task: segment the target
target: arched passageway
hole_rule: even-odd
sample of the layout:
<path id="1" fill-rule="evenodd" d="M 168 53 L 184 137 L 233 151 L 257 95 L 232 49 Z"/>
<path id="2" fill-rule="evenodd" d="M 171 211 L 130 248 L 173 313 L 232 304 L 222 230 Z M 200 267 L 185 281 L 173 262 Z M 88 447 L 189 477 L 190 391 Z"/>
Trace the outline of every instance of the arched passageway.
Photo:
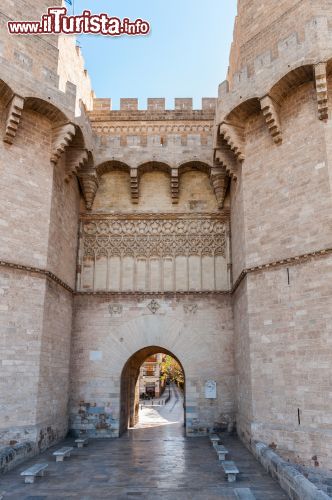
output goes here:
<path id="1" fill-rule="evenodd" d="M 150 346 L 139 350 L 130 357 L 125 364 L 121 376 L 120 412 L 120 419 L 119 434 L 121 435 L 129 428 L 133 427 L 138 423 L 139 417 L 139 400 L 140 396 L 139 385 L 139 379 L 140 369 L 145 360 L 154 355 L 161 353 L 172 357 L 180 366 L 184 377 L 183 391 L 185 396 L 185 373 L 182 364 L 173 353 L 159 346 Z"/>

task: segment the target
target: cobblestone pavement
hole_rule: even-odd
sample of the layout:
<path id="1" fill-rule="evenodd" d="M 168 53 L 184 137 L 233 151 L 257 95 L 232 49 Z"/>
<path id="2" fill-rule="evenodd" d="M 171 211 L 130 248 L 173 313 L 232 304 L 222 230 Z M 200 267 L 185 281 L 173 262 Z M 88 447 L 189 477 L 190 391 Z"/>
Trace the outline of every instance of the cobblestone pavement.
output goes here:
<path id="1" fill-rule="evenodd" d="M 75 450 L 70 458 L 61 463 L 55 463 L 52 452 L 64 444 L 70 445 L 73 440 L 68 439 L 32 460 L 30 460 L 4 476 L 0 476 L 0 494 L 4 499 L 41 500 L 79 499 L 84 500 L 106 499 L 193 500 L 236 499 L 235 488 L 250 488 L 257 500 L 282 500 L 287 498 L 276 482 L 266 474 L 263 469 L 236 438 L 225 436 L 223 442 L 231 453 L 231 459 L 235 461 L 241 473 L 236 483 L 227 483 L 215 452 L 207 437 L 185 438 L 183 430 L 183 401 L 180 393 L 172 387 L 172 397 L 166 406 L 143 408 L 140 417 L 140 424 L 120 439 L 106 440 L 91 440 L 88 447 Z M 49 462 L 47 474 L 44 478 L 37 478 L 33 485 L 25 484 L 19 474 L 33 463 Z"/>

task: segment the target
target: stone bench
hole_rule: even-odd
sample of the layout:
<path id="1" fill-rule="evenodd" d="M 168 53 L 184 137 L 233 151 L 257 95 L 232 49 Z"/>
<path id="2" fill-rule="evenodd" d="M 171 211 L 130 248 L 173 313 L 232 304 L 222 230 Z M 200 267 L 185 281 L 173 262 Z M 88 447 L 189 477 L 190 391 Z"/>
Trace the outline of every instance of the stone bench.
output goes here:
<path id="1" fill-rule="evenodd" d="M 214 443 L 218 444 L 220 440 L 219 436 L 215 434 L 211 434 L 209 437 L 211 442 L 213 443 L 211 444 L 216 444 Z"/>
<path id="2" fill-rule="evenodd" d="M 215 449 L 218 455 L 219 461 L 225 461 L 225 458 L 228 453 L 229 453 L 227 449 L 222 445 L 214 445 Z"/>
<path id="3" fill-rule="evenodd" d="M 88 443 L 89 439 L 87 438 L 79 438 L 75 440 L 75 442 L 78 448 L 83 448 L 83 447 L 88 445 Z"/>
<path id="4" fill-rule="evenodd" d="M 56 458 L 56 462 L 63 462 L 65 457 L 70 457 L 71 451 L 74 449 L 71 447 L 64 447 L 54 452 L 53 454 Z"/>
<path id="5" fill-rule="evenodd" d="M 37 476 L 40 477 L 44 476 L 45 471 L 48 466 L 49 465 L 45 463 L 43 464 L 36 464 L 21 473 L 22 474 L 20 475 L 25 477 L 25 483 L 29 484 L 33 484 Z"/>
<path id="6" fill-rule="evenodd" d="M 222 461 L 222 466 L 226 475 L 227 475 L 228 482 L 235 482 L 236 480 L 236 475 L 239 474 L 239 470 L 238 469 L 233 461 L 224 461 L 223 463 Z"/>
<path id="7" fill-rule="evenodd" d="M 237 488 L 233 490 L 235 494 L 237 499 L 240 500 L 256 500 L 255 496 L 253 494 L 250 489 L 251 488 Z"/>

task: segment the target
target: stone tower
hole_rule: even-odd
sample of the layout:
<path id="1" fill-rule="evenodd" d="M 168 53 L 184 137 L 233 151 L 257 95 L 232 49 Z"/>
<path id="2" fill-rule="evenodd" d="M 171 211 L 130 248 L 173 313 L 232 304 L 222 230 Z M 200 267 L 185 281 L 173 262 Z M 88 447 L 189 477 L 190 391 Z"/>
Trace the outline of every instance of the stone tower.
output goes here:
<path id="1" fill-rule="evenodd" d="M 9 19 L 36 19 L 47 7 L 61 2 L 3 0 L 0 15 L 0 183 L 1 193 L 0 228 L 0 445 L 24 444 L 19 448 L 35 454 L 63 437 L 69 430 L 97 437 L 117 437 L 137 420 L 137 375 L 146 357 L 159 353 L 173 354 L 185 372 L 185 415 L 187 435 L 207 434 L 213 429 L 232 429 L 235 423 L 240 437 L 249 444 L 257 439 L 275 447 L 284 457 L 309 465 L 332 466 L 331 446 L 332 282 L 332 131 L 331 126 L 332 2 L 327 0 L 276 1 L 240 0 L 227 81 L 220 85 L 218 101 L 203 97 L 201 109 L 193 110 L 191 98 L 175 98 L 174 109 L 165 109 L 164 98 L 150 98 L 145 109 L 139 108 L 137 99 L 122 98 L 120 110 L 112 110 L 111 98 L 96 99 L 79 49 L 70 37 L 8 36 L 5 25 Z M 217 389 L 212 398 L 206 389 L 210 384 Z"/>
<path id="2" fill-rule="evenodd" d="M 0 234 L 1 245 L 0 290 L 1 331 L 0 340 L 0 444 L 28 443 L 26 449 L 36 453 L 66 434 L 68 426 L 68 398 L 73 295 L 76 276 L 76 258 L 80 188 L 74 173 L 85 158 L 87 163 L 87 149 L 91 148 L 91 141 L 87 132 L 84 105 L 78 117 L 76 112 L 80 97 L 88 108 L 93 98 L 89 78 L 84 72 L 83 60 L 72 39 L 64 40 L 56 36 L 8 36 L 7 20 L 38 20 L 48 7 L 61 4 L 55 1 L 5 1 L 1 5 L 0 55 L 0 107 L 1 125 L 0 158 L 1 213 Z M 23 447 L 16 453 L 22 453 Z"/>
<path id="3" fill-rule="evenodd" d="M 314 460 L 327 469 L 332 466 L 331 447 L 332 403 L 328 388 L 331 375 L 332 353 L 331 337 L 332 327 L 332 131 L 331 123 L 332 2 L 328 0 L 313 0 L 266 2 L 259 0 L 239 0 L 229 67 L 228 80 L 220 85 L 215 128 L 215 168 L 229 179 L 231 198 L 231 243 L 233 286 L 234 340 L 237 380 L 237 426 L 239 434 L 245 441 L 258 440 L 274 444 L 285 457 L 313 466 Z"/>

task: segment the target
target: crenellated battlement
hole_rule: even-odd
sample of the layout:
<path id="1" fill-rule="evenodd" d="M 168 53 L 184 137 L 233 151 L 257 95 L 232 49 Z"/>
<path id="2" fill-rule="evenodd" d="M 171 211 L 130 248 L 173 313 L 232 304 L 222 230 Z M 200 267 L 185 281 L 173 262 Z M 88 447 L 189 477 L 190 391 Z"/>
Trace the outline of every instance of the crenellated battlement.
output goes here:
<path id="1" fill-rule="evenodd" d="M 312 66 L 321 62 L 330 59 L 332 52 L 331 19 L 326 16 L 315 16 L 306 22 L 302 31 L 293 31 L 286 37 L 281 38 L 266 50 L 266 46 L 262 52 L 252 58 L 247 60 L 247 64 L 240 66 L 239 70 L 229 75 L 228 79 L 220 84 L 218 93 L 217 122 L 220 123 L 229 112 L 244 101 L 256 97 L 260 98 L 268 94 L 272 86 L 288 73 L 298 67 L 308 65 Z"/>
<path id="2" fill-rule="evenodd" d="M 139 100 L 136 98 L 120 98 L 120 110 L 112 110 L 112 98 L 95 98 L 93 101 L 93 113 L 106 112 L 111 112 L 119 114 L 122 112 L 149 112 L 154 113 L 158 112 L 171 111 L 182 112 L 185 114 L 192 111 L 204 111 L 214 115 L 217 103 L 217 98 L 207 97 L 203 97 L 201 103 L 201 108 L 196 110 L 193 109 L 193 98 L 174 98 L 174 108 L 171 110 L 166 110 L 166 98 L 147 98 L 146 109 L 139 109 Z"/>

